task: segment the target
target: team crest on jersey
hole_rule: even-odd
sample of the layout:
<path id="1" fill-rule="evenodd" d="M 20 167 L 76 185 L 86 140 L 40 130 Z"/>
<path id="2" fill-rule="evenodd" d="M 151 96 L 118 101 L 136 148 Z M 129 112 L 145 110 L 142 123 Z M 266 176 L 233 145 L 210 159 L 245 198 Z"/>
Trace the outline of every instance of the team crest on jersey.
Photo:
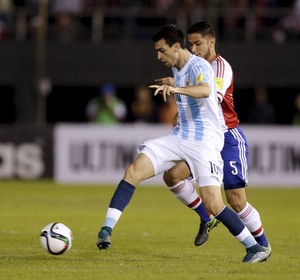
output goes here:
<path id="1" fill-rule="evenodd" d="M 198 85 L 198 83 L 203 81 L 204 77 L 204 75 L 203 74 L 199 74 L 196 78 L 196 82 Z"/>
<path id="2" fill-rule="evenodd" d="M 224 80 L 220 78 L 217 77 L 215 80 L 216 85 L 217 89 L 221 90 L 223 88 Z"/>

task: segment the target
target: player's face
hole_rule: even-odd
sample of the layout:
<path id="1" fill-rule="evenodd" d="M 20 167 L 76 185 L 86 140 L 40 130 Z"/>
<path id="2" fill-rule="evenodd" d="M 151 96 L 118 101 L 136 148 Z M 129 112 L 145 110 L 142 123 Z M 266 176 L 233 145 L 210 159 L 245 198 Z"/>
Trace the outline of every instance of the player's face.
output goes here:
<path id="1" fill-rule="evenodd" d="M 204 37 L 199 33 L 188 34 L 188 40 L 191 51 L 191 52 L 197 56 L 203 57 L 204 59 L 209 60 L 211 53 L 212 40 L 208 37 Z"/>
<path id="2" fill-rule="evenodd" d="M 155 42 L 155 49 L 157 52 L 157 57 L 159 61 L 160 61 L 166 66 L 170 68 L 175 66 L 178 60 L 178 52 L 177 54 L 175 43 L 174 45 L 170 47 L 166 42 L 164 39 L 158 40 L 160 41 Z"/>

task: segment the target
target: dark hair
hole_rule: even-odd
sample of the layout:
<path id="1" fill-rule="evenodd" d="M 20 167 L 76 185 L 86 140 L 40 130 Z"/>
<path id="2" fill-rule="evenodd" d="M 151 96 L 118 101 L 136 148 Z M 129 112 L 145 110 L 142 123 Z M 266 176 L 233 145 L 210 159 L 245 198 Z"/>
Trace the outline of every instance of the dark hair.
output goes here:
<path id="1" fill-rule="evenodd" d="M 152 40 L 154 43 L 160 41 L 158 40 L 164 39 L 166 42 L 170 47 L 175 43 L 179 42 L 181 46 L 181 48 L 185 49 L 186 47 L 185 37 L 183 31 L 175 25 L 174 24 L 170 24 L 161 28 L 158 32 L 153 35 Z"/>
<path id="2" fill-rule="evenodd" d="M 214 38 L 215 38 L 215 34 L 214 29 L 208 22 L 202 21 L 203 22 L 198 22 L 193 25 L 188 29 L 187 34 L 199 33 L 203 36 L 207 36 L 208 35 Z"/>

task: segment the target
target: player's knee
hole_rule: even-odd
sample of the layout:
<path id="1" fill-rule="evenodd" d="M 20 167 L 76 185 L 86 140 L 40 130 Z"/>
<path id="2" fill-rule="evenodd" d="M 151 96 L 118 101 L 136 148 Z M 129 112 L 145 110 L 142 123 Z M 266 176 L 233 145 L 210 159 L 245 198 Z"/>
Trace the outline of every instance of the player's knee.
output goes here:
<path id="1" fill-rule="evenodd" d="M 125 168 L 124 180 L 131 184 L 135 186 L 139 184 L 143 179 L 141 175 L 138 170 L 134 164 L 135 163 L 132 163 L 128 165 L 126 169 Z"/>
<path id="2" fill-rule="evenodd" d="M 169 170 L 167 171 L 165 171 L 163 175 L 163 179 L 166 185 L 169 186 L 173 186 L 177 183 L 176 181 L 176 177 L 175 179 L 174 173 Z"/>
<path id="3" fill-rule="evenodd" d="M 202 200 L 206 208 L 209 212 L 215 216 L 219 214 L 222 210 L 224 207 L 224 203 L 220 200 L 216 200 L 206 199 L 208 198 L 204 199 L 203 198 L 202 196 Z"/>
<path id="4" fill-rule="evenodd" d="M 227 201 L 233 210 L 237 212 L 237 213 L 242 211 L 246 206 L 247 201 L 246 196 L 243 189 L 243 192 L 242 189 L 237 189 L 239 190 L 234 190 L 226 191 L 226 197 Z"/>
<path id="5" fill-rule="evenodd" d="M 217 187 L 215 187 L 211 186 L 211 187 L 200 188 L 202 201 L 204 204 L 207 210 L 215 216 L 219 214 L 224 207 L 224 204 L 221 193 Z"/>
<path id="6" fill-rule="evenodd" d="M 246 205 L 246 201 L 245 201 L 241 199 L 238 199 L 237 197 L 234 199 L 229 199 L 227 200 L 233 210 L 238 213 L 242 211 L 245 207 Z"/>

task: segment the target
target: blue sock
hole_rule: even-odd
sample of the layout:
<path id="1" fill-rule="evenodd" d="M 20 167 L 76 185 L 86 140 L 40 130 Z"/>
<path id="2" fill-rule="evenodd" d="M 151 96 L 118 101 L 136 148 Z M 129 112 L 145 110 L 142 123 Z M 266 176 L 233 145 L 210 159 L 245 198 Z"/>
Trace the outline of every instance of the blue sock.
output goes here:
<path id="1" fill-rule="evenodd" d="M 264 233 L 260 236 L 259 237 L 255 237 L 255 239 L 261 246 L 268 247 L 268 242 L 266 237 Z"/>
<path id="2" fill-rule="evenodd" d="M 245 226 L 240 219 L 237 214 L 226 206 L 225 207 L 216 217 L 219 220 L 223 223 L 234 236 L 237 236 L 242 232 L 245 227 Z"/>
<path id="3" fill-rule="evenodd" d="M 132 185 L 123 180 L 121 180 L 111 200 L 109 207 L 117 209 L 123 212 L 123 211 L 130 201 L 132 197 L 135 190 L 135 187 Z"/>
<path id="4" fill-rule="evenodd" d="M 195 209 L 194 209 L 200 217 L 201 219 L 201 221 L 205 222 L 209 222 L 211 220 L 205 207 L 203 203 L 202 203 Z"/>

